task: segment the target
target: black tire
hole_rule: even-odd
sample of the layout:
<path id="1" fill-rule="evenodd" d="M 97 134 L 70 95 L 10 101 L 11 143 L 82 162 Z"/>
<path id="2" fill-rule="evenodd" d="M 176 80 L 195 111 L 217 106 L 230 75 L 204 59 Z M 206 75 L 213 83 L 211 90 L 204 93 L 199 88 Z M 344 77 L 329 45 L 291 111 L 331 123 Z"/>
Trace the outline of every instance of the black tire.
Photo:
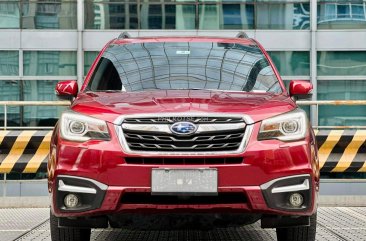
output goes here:
<path id="1" fill-rule="evenodd" d="M 315 241 L 316 233 L 317 217 L 317 213 L 316 213 L 311 216 L 310 217 L 310 226 L 291 227 L 287 228 L 278 228 L 276 229 L 277 237 L 277 241 Z"/>
<path id="2" fill-rule="evenodd" d="M 90 239 L 91 229 L 89 228 L 62 228 L 58 227 L 58 218 L 51 213 L 50 214 L 50 222 L 51 240 L 54 241 L 89 241 Z"/>

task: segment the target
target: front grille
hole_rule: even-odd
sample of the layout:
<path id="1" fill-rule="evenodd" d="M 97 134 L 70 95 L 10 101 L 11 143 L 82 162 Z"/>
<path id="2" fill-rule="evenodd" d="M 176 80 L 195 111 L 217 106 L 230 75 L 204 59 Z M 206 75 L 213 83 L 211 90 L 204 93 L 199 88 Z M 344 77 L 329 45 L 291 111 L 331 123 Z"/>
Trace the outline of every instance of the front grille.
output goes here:
<path id="1" fill-rule="evenodd" d="M 194 134 L 189 136 L 178 136 L 173 134 L 149 132 L 144 132 L 133 130 L 128 130 L 124 129 L 124 134 L 128 145 L 131 150 L 142 151 L 192 151 L 198 152 L 201 151 L 233 151 L 238 149 L 243 139 L 245 129 L 239 129 L 222 132 L 215 132 Z"/>
<path id="2" fill-rule="evenodd" d="M 185 197 L 177 196 L 150 195 L 152 193 L 130 193 L 128 192 L 123 195 L 121 199 L 121 203 L 128 204 L 145 204 L 168 205 L 174 205 L 178 204 L 183 205 L 181 204 L 192 205 L 199 204 L 203 205 L 216 204 L 240 204 L 247 203 L 246 195 L 242 192 L 226 193 L 220 193 L 216 196 L 183 196 Z"/>
<path id="3" fill-rule="evenodd" d="M 124 123 L 135 124 L 172 124 L 176 122 L 191 122 L 197 124 L 202 124 L 213 123 L 217 124 L 228 123 L 239 123 L 243 122 L 242 118 L 234 117 L 191 117 L 187 116 L 189 117 L 163 117 L 141 118 L 128 118 L 124 120 Z"/>
<path id="4" fill-rule="evenodd" d="M 190 155 L 202 153 L 203 154 L 227 153 L 236 154 L 241 152 L 245 145 L 245 139 L 252 128 L 247 126 L 244 120 L 245 116 L 233 115 L 211 116 L 205 117 L 200 115 L 196 116 L 182 116 L 180 115 L 169 117 L 165 113 L 161 116 L 133 116 L 125 118 L 120 126 L 116 127 L 120 138 L 120 141 L 127 153 L 140 154 L 138 153 L 180 154 L 186 153 Z M 189 134 L 184 132 L 184 125 L 189 125 L 195 129 Z M 228 161 L 222 160 L 218 163 L 225 163 Z M 196 163 L 205 163 L 208 161 L 199 161 Z"/>
<path id="5" fill-rule="evenodd" d="M 213 165 L 228 164 L 239 164 L 243 162 L 243 158 L 239 157 L 216 158 L 172 158 L 138 157 L 126 157 L 124 161 L 128 164 L 140 164 L 150 165 L 148 164 L 155 165 L 205 165 L 209 164 Z"/>

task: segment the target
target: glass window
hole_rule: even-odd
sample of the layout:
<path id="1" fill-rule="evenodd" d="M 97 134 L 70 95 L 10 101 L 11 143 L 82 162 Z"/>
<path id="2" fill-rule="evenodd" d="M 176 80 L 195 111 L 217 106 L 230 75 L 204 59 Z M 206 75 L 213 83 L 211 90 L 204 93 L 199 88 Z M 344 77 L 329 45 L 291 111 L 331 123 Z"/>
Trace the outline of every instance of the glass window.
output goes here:
<path id="1" fill-rule="evenodd" d="M 225 1 L 205 0 L 141 0 L 137 1 L 127 0 L 121 0 L 112 2 L 95 0 L 85 0 L 85 29 L 176 29 L 180 30 L 191 29 L 213 30 L 224 29 L 294 29 L 298 30 L 310 28 L 310 5 L 308 0 L 294 0 L 290 2 L 282 0 L 275 1 L 267 0 L 229 0 Z M 358 9 L 353 12 L 361 12 Z"/>
<path id="2" fill-rule="evenodd" d="M 310 28 L 310 3 L 283 3 L 267 2 L 265 3 L 258 3 L 256 6 L 256 29 L 288 29 L 301 30 Z"/>
<path id="3" fill-rule="evenodd" d="M 45 106 L 25 106 L 22 111 L 23 115 L 22 116 L 23 126 L 54 126 L 61 114 L 61 112 L 67 107 Z M 28 101 L 54 101 L 58 100 L 58 99 L 54 92 L 55 87 L 58 81 L 56 80 L 26 80 L 22 82 L 23 100 Z"/>
<path id="4" fill-rule="evenodd" d="M 136 1 L 122 1 L 109 3 L 93 0 L 88 0 L 84 2 L 85 24 L 85 28 L 88 29 L 138 29 L 138 14 Z"/>
<path id="5" fill-rule="evenodd" d="M 220 5 L 216 4 L 205 4 L 199 6 L 199 29 L 213 30 L 220 29 L 254 29 L 254 4 L 224 4 Z"/>
<path id="6" fill-rule="evenodd" d="M 25 29 L 77 29 L 77 5 L 76 1 L 64 1 L 58 0 L 48 1 L 24 0 L 22 12 L 23 12 L 22 21 L 22 28 Z"/>
<path id="7" fill-rule="evenodd" d="M 97 51 L 85 51 L 84 54 L 84 76 L 87 75 L 88 72 L 91 66 L 98 55 L 100 53 Z"/>
<path id="8" fill-rule="evenodd" d="M 19 52 L 17 51 L 0 51 L 0 76 L 17 76 L 19 73 Z"/>
<path id="9" fill-rule="evenodd" d="M 3 92 L 0 96 L 0 101 L 8 100 L 17 101 L 54 101 L 58 100 L 54 92 L 55 87 L 58 81 L 52 80 L 0 80 L 0 88 Z M 58 119 L 61 113 L 66 107 L 44 106 L 26 106 L 22 107 L 7 107 L 7 126 L 54 126 Z M 3 108 L 0 108 L 0 126 L 4 126 L 4 112 Z"/>
<path id="10" fill-rule="evenodd" d="M 310 53 L 306 51 L 270 51 L 269 54 L 280 73 L 281 75 L 286 76 L 309 76 L 310 74 Z"/>
<path id="11" fill-rule="evenodd" d="M 318 100 L 366 100 L 366 80 L 318 80 Z M 348 126 L 361 125 L 366 126 L 366 106 L 319 106 L 319 125 L 342 126 Z"/>
<path id="12" fill-rule="evenodd" d="M 24 51 L 24 64 L 23 62 L 24 70 L 24 75 L 29 76 L 76 76 L 77 71 L 76 62 L 76 52 L 66 51 Z"/>
<path id="13" fill-rule="evenodd" d="M 0 1 L 0 29 L 19 29 L 20 21 L 20 16 L 19 3 L 14 1 Z"/>
<path id="14" fill-rule="evenodd" d="M 102 91 L 109 90 L 120 91 L 124 89 L 128 91 L 139 91 L 149 89 L 210 89 L 255 92 L 267 92 L 278 93 L 282 92 L 278 81 L 272 69 L 261 51 L 257 46 L 236 44 L 221 42 L 162 42 L 156 43 L 150 43 L 128 44 L 109 47 L 104 53 L 99 63 L 96 71 L 88 87 L 91 91 Z"/>
<path id="15" fill-rule="evenodd" d="M 140 10 L 140 29 L 180 29 L 182 30 L 187 29 L 196 29 L 195 22 L 195 5 L 188 5 L 166 4 L 142 4 Z"/>
<path id="16" fill-rule="evenodd" d="M 0 97 L 0 101 L 16 101 L 20 100 L 21 97 L 19 81 L 13 80 L 0 80 L 0 88 L 1 92 Z M 19 126 L 20 124 L 20 114 L 19 107 L 9 106 L 7 108 L 7 125 L 10 126 Z M 4 110 L 3 106 L 0 106 L 0 126 L 4 126 Z"/>
<path id="17" fill-rule="evenodd" d="M 351 16 L 356 19 L 364 20 L 364 22 L 366 22 L 365 19 L 366 21 L 365 15 L 366 17 L 365 12 L 366 14 L 365 8 L 366 10 L 365 6 L 365 2 L 364 4 L 352 4 L 351 9 Z"/>
<path id="18" fill-rule="evenodd" d="M 322 51 L 317 53 L 317 60 L 318 66 L 317 70 L 319 75 L 333 75 L 331 76 L 340 75 L 366 75 L 366 51 Z"/>
<path id="19" fill-rule="evenodd" d="M 350 1 L 344 0 L 342 1 L 321 1 L 318 5 L 318 29 L 366 29 L 366 3 L 362 1 Z"/>

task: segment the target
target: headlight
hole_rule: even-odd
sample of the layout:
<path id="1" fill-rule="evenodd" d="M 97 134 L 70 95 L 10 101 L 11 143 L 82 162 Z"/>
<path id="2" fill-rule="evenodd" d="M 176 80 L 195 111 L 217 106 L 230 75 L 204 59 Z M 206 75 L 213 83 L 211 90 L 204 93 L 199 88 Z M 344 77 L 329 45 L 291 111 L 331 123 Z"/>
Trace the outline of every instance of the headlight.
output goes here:
<path id="1" fill-rule="evenodd" d="M 95 118 L 74 113 L 66 112 L 62 114 L 60 127 L 61 133 L 62 138 L 73 141 L 86 141 L 91 139 L 104 140 L 109 140 L 110 138 L 106 122 Z"/>
<path id="2" fill-rule="evenodd" d="M 294 111 L 271 118 L 262 121 L 258 137 L 259 140 L 278 139 L 284 141 L 292 141 L 302 139 L 305 137 L 306 131 L 308 127 L 308 123 L 305 111 L 298 109 L 294 110 Z"/>

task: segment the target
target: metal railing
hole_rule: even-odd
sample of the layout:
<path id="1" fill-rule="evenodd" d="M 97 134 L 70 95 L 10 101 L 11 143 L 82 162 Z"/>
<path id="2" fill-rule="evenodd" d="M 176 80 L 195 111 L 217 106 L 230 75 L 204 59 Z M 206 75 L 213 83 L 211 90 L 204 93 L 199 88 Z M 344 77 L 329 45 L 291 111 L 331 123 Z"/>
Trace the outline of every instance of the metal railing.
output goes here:
<path id="1" fill-rule="evenodd" d="M 297 104 L 301 106 L 315 106 L 315 119 L 318 120 L 319 114 L 319 106 L 362 106 L 366 105 L 366 100 L 319 100 L 315 101 L 296 101 Z M 313 128 L 324 129 L 366 129 L 366 126 L 362 126 L 354 125 L 355 126 L 349 125 L 341 125 L 333 126 L 329 125 L 325 126 L 313 125 Z"/>
<path id="2" fill-rule="evenodd" d="M 3 130 L 12 129 L 53 129 L 53 126 L 37 127 L 39 126 L 32 126 L 8 127 L 8 107 L 11 106 L 68 106 L 70 105 L 70 101 L 0 101 L 0 106 L 2 105 L 3 106 L 4 114 L 4 123 L 2 128 Z"/>
<path id="3" fill-rule="evenodd" d="M 4 125 L 0 129 L 6 130 L 13 129 L 52 129 L 52 126 L 38 127 L 40 126 L 30 126 L 10 127 L 7 125 L 8 121 L 8 107 L 11 106 L 69 106 L 71 102 L 67 101 L 0 101 L 0 106 L 3 106 L 4 114 Z M 315 106 L 315 118 L 318 119 L 319 110 L 319 106 L 325 106 L 323 105 L 334 106 L 361 106 L 366 105 L 366 100 L 319 100 L 317 101 L 297 101 L 296 104 L 303 106 Z M 313 126 L 314 128 L 335 129 L 366 129 L 366 126 Z"/>

